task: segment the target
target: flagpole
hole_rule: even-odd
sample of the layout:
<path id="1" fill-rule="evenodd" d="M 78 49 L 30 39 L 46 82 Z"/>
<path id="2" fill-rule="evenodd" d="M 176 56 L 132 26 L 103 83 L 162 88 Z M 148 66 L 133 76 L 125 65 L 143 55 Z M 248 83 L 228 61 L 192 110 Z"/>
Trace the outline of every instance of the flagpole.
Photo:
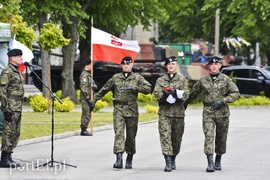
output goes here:
<path id="1" fill-rule="evenodd" d="M 91 16 L 91 63 L 92 61 L 91 66 L 91 75 L 92 79 L 94 78 L 93 75 L 94 70 L 93 65 L 94 64 L 93 59 L 93 55 L 92 40 L 92 34 L 93 20 L 93 16 Z M 92 136 L 93 134 L 93 111 L 91 111 L 90 122 L 90 126 Z M 93 91 L 92 86 L 93 86 L 93 82 L 92 80 L 91 86 L 90 88 L 92 89 L 91 92 L 91 96 L 90 98 L 92 102 L 93 100 Z"/>

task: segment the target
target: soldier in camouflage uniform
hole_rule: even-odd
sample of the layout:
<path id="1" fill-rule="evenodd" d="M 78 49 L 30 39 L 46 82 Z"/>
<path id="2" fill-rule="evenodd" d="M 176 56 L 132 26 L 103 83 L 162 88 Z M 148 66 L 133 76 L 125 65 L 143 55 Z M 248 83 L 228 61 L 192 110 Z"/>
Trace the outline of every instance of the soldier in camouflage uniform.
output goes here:
<path id="1" fill-rule="evenodd" d="M 164 169 L 165 172 L 169 172 L 176 169 L 175 160 L 177 155 L 179 154 L 184 130 L 185 122 L 184 124 L 185 110 L 183 104 L 189 95 L 188 80 L 176 72 L 178 67 L 177 61 L 177 57 L 172 56 L 164 62 L 167 69 L 167 73 L 157 79 L 153 93 L 158 101 L 159 105 L 159 111 L 158 109 L 159 119 L 159 128 L 160 140 L 162 152 L 165 158 L 166 165 Z"/>
<path id="2" fill-rule="evenodd" d="M 131 71 L 133 66 L 132 59 L 130 56 L 127 56 L 122 59 L 121 63 L 123 72 L 116 74 L 110 79 L 106 83 L 99 91 L 94 97 L 94 103 L 103 97 L 107 93 L 112 90 L 114 100 L 113 101 L 114 104 L 113 121 L 114 130 L 115 134 L 113 151 L 116 156 L 116 161 L 113 167 L 118 169 L 123 168 L 122 157 L 124 150 L 127 154 L 125 169 L 132 169 L 132 164 L 133 156 L 136 152 L 135 138 L 137 133 L 138 123 L 138 115 L 139 117 L 137 99 L 139 92 L 146 94 L 151 93 L 151 84 L 147 81 L 140 75 Z M 126 130 L 126 138 L 125 135 L 125 128 Z"/>
<path id="3" fill-rule="evenodd" d="M 13 153 L 13 149 L 17 146 L 19 139 L 20 133 L 21 121 L 22 103 L 24 95 L 23 79 L 17 67 L 22 63 L 22 51 L 19 49 L 11 49 L 7 54 L 9 58 L 9 63 L 7 67 L 2 71 L 0 79 L 0 89 L 1 97 L 0 95 L 1 103 L 1 109 L 4 115 L 3 130 L 1 151 L 1 158 L 0 167 L 16 167 L 21 166 L 12 160 L 11 153 Z"/>
<path id="4" fill-rule="evenodd" d="M 221 63 L 220 58 L 214 57 L 208 58 L 208 66 L 211 73 L 203 77 L 194 84 L 193 88 L 188 100 L 186 102 L 185 106 L 197 97 L 199 93 L 203 92 L 203 131 L 205 135 L 204 149 L 204 153 L 206 154 L 208 162 L 208 166 L 205 172 L 213 172 L 216 170 L 221 170 L 221 156 L 226 153 L 226 144 L 229 125 L 229 117 L 230 113 L 229 108 L 227 104 L 233 102 L 238 99 L 240 95 L 239 90 L 236 85 L 227 75 L 220 73 Z M 213 159 L 213 154 L 216 152 L 215 165 Z"/>
<path id="5" fill-rule="evenodd" d="M 90 122 L 91 115 L 91 111 L 94 109 L 94 105 L 91 100 L 91 96 L 92 90 L 95 91 L 97 87 L 92 77 L 90 72 L 92 67 L 91 64 L 91 60 L 89 59 L 82 61 L 82 64 L 84 68 L 80 76 L 80 97 L 82 109 L 81 122 L 81 126 L 80 124 L 81 130 L 81 136 L 91 136 L 92 134 L 87 131 L 88 126 Z"/>

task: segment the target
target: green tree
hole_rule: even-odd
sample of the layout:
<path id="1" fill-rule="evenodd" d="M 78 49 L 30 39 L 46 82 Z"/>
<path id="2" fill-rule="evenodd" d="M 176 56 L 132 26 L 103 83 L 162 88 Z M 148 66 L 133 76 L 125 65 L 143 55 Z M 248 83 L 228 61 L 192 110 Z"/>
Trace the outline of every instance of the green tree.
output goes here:
<path id="1" fill-rule="evenodd" d="M 20 0 L 11 0 L 13 1 L 7 0 L 1 0 L 0 5 L 0 22 L 9 23 L 11 18 L 11 16 L 18 14 L 20 10 L 20 4 L 18 4 L 22 1 Z"/>
<path id="2" fill-rule="evenodd" d="M 91 25 L 90 17 L 93 17 L 95 27 L 96 27 L 116 35 L 119 34 L 129 26 L 127 25 L 134 26 L 140 22 L 146 29 L 157 16 L 160 19 L 164 18 L 166 14 L 165 8 L 177 1 L 176 0 L 164 1 L 153 0 L 150 4 L 148 0 L 139 0 L 135 1 L 131 0 L 109 0 L 105 1 L 93 0 L 82 0 L 78 1 L 72 0 L 68 1 L 62 0 L 46 0 L 43 2 L 36 0 L 22 1 L 23 15 L 27 21 L 33 25 L 38 24 L 40 29 L 45 22 L 50 21 L 60 25 L 63 30 L 64 37 L 70 39 L 70 43 L 62 48 L 63 56 L 62 88 L 62 97 L 67 97 L 68 95 L 73 102 L 78 102 L 74 86 L 73 75 L 73 68 L 77 47 L 77 42 L 80 40 L 86 44 L 84 47 L 82 42 L 80 48 L 82 54 L 81 59 L 90 56 L 90 29 Z"/>

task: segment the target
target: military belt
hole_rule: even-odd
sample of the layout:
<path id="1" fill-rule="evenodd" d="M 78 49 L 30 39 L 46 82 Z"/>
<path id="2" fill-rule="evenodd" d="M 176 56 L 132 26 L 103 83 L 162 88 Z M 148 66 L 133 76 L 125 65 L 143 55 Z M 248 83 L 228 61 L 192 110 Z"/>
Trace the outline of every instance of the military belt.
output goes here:
<path id="1" fill-rule="evenodd" d="M 209 103 L 203 102 L 203 105 L 206 106 L 212 106 L 213 104 L 214 103 Z"/>
<path id="2" fill-rule="evenodd" d="M 115 100 L 113 101 L 114 105 L 130 105 L 136 103 L 136 101 L 117 101 Z"/>
<path id="3" fill-rule="evenodd" d="M 19 96 L 9 95 L 8 98 L 18 101 L 24 100 L 23 99 L 23 97 Z"/>

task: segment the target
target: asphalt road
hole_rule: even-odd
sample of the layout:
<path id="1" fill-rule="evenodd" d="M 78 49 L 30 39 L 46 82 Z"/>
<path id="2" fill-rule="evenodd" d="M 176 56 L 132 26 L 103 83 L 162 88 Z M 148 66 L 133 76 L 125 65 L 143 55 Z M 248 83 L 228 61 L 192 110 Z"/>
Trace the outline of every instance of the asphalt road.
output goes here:
<path id="1" fill-rule="evenodd" d="M 37 140 L 21 141 L 19 145 L 15 150 L 13 154 L 13 159 L 24 165 L 22 168 L 12 169 L 0 169 L 0 179 L 32 179 L 55 179 L 86 180 L 90 179 L 97 180 L 101 179 L 120 180 L 124 179 L 133 180 L 167 180 L 165 179 L 206 180 L 253 180 L 270 179 L 270 107 L 251 108 L 231 108 L 231 119 L 228 139 L 227 152 L 222 158 L 222 171 L 211 173 L 206 173 L 205 171 L 207 164 L 206 157 L 203 152 L 203 146 L 204 136 L 202 130 L 202 113 L 201 109 L 187 109 L 186 114 L 186 122 L 181 151 L 176 160 L 177 169 L 171 172 L 164 172 L 165 161 L 162 155 L 159 140 L 157 121 L 149 123 L 140 124 L 137 137 L 137 152 L 134 157 L 133 164 L 133 169 L 128 170 L 124 169 L 118 170 L 112 168 L 115 161 L 115 156 L 112 152 L 114 134 L 111 126 L 94 129 L 94 136 L 88 137 L 84 137 L 78 136 L 78 132 L 75 132 L 55 137 L 54 144 L 54 151 L 51 151 L 51 141 L 46 141 L 49 137 Z M 36 166 L 45 163 L 52 161 L 50 160 L 58 161 L 45 166 L 36 168 Z M 68 165 L 77 166 L 75 168 Z"/>

